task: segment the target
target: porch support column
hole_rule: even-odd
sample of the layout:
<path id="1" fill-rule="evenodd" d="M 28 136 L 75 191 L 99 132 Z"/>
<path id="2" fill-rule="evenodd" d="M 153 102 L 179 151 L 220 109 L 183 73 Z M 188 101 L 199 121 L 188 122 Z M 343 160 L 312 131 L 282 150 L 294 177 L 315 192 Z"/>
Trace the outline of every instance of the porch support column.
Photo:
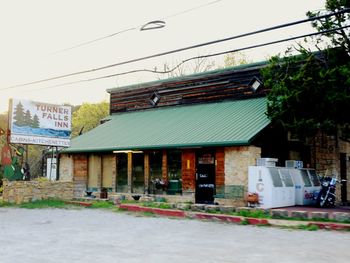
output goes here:
<path id="1" fill-rule="evenodd" d="M 144 184 L 145 190 L 143 191 L 147 194 L 149 194 L 149 190 L 150 174 L 150 170 L 149 157 L 149 153 L 144 153 Z"/>
<path id="2" fill-rule="evenodd" d="M 164 150 L 162 152 L 162 180 L 165 182 L 169 181 L 168 180 L 168 173 L 167 156 L 167 152 L 168 151 Z"/>
<path id="3" fill-rule="evenodd" d="M 113 160 L 112 165 L 112 192 L 114 193 L 116 192 L 117 184 L 117 165 L 118 159 L 116 154 L 114 154 L 112 160 Z"/>
<path id="4" fill-rule="evenodd" d="M 132 154 L 133 153 L 129 152 L 127 154 L 127 175 L 128 189 L 128 193 L 132 193 Z"/>

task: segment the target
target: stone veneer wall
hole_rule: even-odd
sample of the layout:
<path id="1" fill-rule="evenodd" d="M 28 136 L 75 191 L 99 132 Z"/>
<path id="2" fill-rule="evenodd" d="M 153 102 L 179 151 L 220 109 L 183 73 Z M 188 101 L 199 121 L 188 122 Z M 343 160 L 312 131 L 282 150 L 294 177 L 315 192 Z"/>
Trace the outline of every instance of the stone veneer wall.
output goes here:
<path id="1" fill-rule="evenodd" d="M 6 202 L 20 204 L 25 202 L 36 201 L 34 200 L 53 199 L 69 200 L 73 199 L 73 190 L 74 186 L 73 182 L 64 182 L 56 181 L 58 182 L 44 181 L 12 181 L 4 180 L 3 183 L 4 188 L 3 193 L 3 201 Z"/>
<path id="2" fill-rule="evenodd" d="M 218 198 L 214 200 L 220 204 L 227 205 L 236 205 L 245 206 L 245 193 L 247 192 L 248 184 L 248 166 L 256 165 L 256 159 L 261 157 L 261 148 L 253 146 L 241 146 L 237 147 L 225 147 L 225 185 L 226 191 L 230 191 L 230 187 L 239 189 L 242 189 L 243 191 L 241 196 L 230 198 L 230 194 L 225 193 L 225 199 Z M 231 193 L 231 194 L 235 195 L 235 193 Z"/>
<path id="3" fill-rule="evenodd" d="M 350 143 L 346 141 L 340 139 L 335 136 L 331 136 L 319 133 L 310 143 L 312 150 L 311 149 L 312 157 L 312 162 L 315 166 L 317 172 L 321 175 L 327 175 L 331 176 L 332 174 L 336 175 L 340 180 L 340 153 L 346 154 L 347 183 L 347 200 L 350 201 Z M 336 198 L 339 202 L 341 199 L 341 188 L 338 184 L 336 193 L 337 197 Z"/>
<path id="4" fill-rule="evenodd" d="M 65 154 L 61 154 L 59 158 L 60 158 L 59 167 L 59 180 L 62 181 L 72 181 L 73 179 L 73 156 L 71 155 Z"/>

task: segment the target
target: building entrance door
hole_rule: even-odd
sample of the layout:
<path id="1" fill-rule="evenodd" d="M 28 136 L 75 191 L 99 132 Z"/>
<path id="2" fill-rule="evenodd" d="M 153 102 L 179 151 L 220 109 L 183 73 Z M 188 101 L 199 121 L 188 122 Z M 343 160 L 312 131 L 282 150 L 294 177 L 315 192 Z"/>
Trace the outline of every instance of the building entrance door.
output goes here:
<path id="1" fill-rule="evenodd" d="M 196 180 L 196 191 L 195 195 L 196 203 L 205 203 L 210 204 L 214 203 L 215 185 L 215 151 L 197 151 Z"/>

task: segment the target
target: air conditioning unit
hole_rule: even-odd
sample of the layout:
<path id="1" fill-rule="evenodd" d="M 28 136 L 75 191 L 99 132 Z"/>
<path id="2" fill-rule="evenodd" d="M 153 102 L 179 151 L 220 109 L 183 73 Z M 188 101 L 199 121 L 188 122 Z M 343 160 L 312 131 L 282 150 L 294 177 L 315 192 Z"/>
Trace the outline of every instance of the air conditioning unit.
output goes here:
<path id="1" fill-rule="evenodd" d="M 277 162 L 278 162 L 278 159 L 276 158 L 258 158 L 256 162 L 257 167 L 258 166 L 275 167 Z"/>
<path id="2" fill-rule="evenodd" d="M 296 168 L 298 169 L 303 168 L 303 161 L 297 160 L 286 160 L 285 162 L 285 166 L 289 168 Z"/>

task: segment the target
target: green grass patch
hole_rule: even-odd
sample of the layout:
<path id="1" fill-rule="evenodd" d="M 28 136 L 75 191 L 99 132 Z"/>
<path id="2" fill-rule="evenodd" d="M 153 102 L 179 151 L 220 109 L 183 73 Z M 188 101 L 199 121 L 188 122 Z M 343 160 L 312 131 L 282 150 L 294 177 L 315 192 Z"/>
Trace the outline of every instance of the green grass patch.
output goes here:
<path id="1" fill-rule="evenodd" d="M 205 213 L 214 214 L 224 214 L 220 212 L 222 211 L 217 210 L 209 210 L 204 212 L 207 212 Z"/>
<path id="2" fill-rule="evenodd" d="M 139 204 L 146 207 L 154 208 L 169 209 L 173 209 L 172 205 L 168 204 L 169 203 L 165 203 L 149 202 L 144 202 Z"/>
<path id="3" fill-rule="evenodd" d="M 271 216 L 269 214 L 262 210 L 242 210 L 237 213 L 236 214 L 236 215 L 245 217 L 258 218 L 271 218 Z"/>
<path id="4" fill-rule="evenodd" d="M 141 204 L 140 201 L 132 200 L 120 200 L 120 203 L 123 204 Z"/>
<path id="5" fill-rule="evenodd" d="M 309 225 L 298 225 L 297 228 L 301 230 L 314 231 L 320 230 L 318 229 L 320 228 L 316 225 L 311 224 Z"/>
<path id="6" fill-rule="evenodd" d="M 150 211 L 146 211 L 148 212 L 141 212 L 140 214 L 141 216 L 150 217 L 156 217 L 156 214 Z"/>
<path id="7" fill-rule="evenodd" d="M 46 199 L 48 200 L 38 200 L 30 202 L 24 203 L 17 206 L 21 208 L 31 209 L 35 209 L 50 208 L 63 208 L 67 207 L 67 205 L 64 200 L 63 202 L 62 200 Z"/>
<path id="8" fill-rule="evenodd" d="M 14 205 L 14 204 L 6 202 L 0 201 L 0 207 L 13 207 Z"/>
<path id="9" fill-rule="evenodd" d="M 240 225 L 249 225 L 249 221 L 246 219 L 242 219 L 240 223 Z"/>
<path id="10" fill-rule="evenodd" d="M 115 208 L 115 204 L 114 206 L 113 202 L 107 201 L 93 201 L 91 206 L 89 206 L 89 208 L 100 209 L 98 208 L 103 209 L 111 209 Z"/>

